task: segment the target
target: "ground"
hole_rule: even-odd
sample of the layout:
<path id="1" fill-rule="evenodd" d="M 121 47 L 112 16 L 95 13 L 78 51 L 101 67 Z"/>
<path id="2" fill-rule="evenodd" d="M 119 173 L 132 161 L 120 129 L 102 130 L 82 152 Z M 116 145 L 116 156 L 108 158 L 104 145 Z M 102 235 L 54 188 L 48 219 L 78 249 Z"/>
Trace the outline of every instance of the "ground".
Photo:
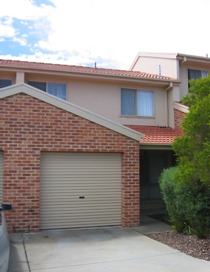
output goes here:
<path id="1" fill-rule="evenodd" d="M 34 234 L 22 234 L 12 236 L 12 261 L 10 265 L 10 272 L 26 272 L 30 271 L 43 272 L 104 272 L 138 272 L 142 271 L 147 272 L 178 272 L 183 271 L 188 272 L 195 272 L 199 271 L 206 272 L 210 272 L 210 263 L 206 261 L 194 258 L 150 238 L 145 235 L 157 230 L 159 232 L 162 230 L 166 231 L 169 227 L 162 223 L 155 224 L 150 222 L 141 227 L 131 228 L 112 227 L 92 229 L 58 230 L 52 231 L 44 231 Z"/>
<path id="2" fill-rule="evenodd" d="M 176 231 L 168 231 L 170 232 L 154 233 L 148 236 L 156 240 L 164 243 L 185 253 L 198 258 L 210 261 L 210 237 L 207 239 L 199 239 L 195 236 L 191 235 L 186 235 L 179 233 L 174 232 Z"/>

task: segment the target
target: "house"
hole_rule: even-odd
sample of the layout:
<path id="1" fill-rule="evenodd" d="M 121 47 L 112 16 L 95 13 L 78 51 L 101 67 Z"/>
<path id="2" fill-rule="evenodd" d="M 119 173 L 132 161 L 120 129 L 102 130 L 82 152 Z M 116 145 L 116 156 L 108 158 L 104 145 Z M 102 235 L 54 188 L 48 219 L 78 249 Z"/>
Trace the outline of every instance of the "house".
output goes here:
<path id="1" fill-rule="evenodd" d="M 180 93 L 180 99 L 188 93 L 189 80 L 191 80 L 206 77 L 209 75 L 210 69 L 210 59 L 207 55 L 206 57 L 191 55 L 176 53 L 175 54 L 171 53 L 139 53 L 136 57 L 132 64 L 130 68 L 131 71 L 139 71 L 151 73 L 155 73 L 161 75 L 171 77 L 180 81 L 180 87 L 179 85 Z"/>
<path id="2" fill-rule="evenodd" d="M 8 60 L 0 60 L 0 189 L 0 197 L 3 202 L 12 203 L 13 211 L 7 213 L 7 219 L 10 230 L 15 231 L 35 231 L 43 229 L 113 225 L 134 226 L 140 223 L 142 213 L 146 210 L 160 209 L 161 199 L 158 183 L 159 175 L 163 168 L 174 164 L 174 156 L 171 150 L 171 145 L 175 138 L 181 135 L 180 123 L 187 111 L 186 107 L 174 102 L 179 100 L 180 81 L 172 77 L 137 71 L 107 69 L 55 64 Z"/>

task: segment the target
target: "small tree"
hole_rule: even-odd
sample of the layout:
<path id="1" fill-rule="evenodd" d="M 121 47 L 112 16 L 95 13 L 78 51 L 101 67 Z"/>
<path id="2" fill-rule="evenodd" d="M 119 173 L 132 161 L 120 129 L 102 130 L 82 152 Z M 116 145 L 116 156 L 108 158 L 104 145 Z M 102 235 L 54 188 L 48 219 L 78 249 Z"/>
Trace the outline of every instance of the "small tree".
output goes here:
<path id="1" fill-rule="evenodd" d="M 192 81 L 189 93 L 183 100 L 189 107 L 190 111 L 183 123 L 184 136 L 176 140 L 173 147 L 177 155 L 180 169 L 184 181 L 189 181 L 193 182 L 198 180 L 206 184 L 210 185 L 210 77 L 206 78 Z"/>
<path id="2" fill-rule="evenodd" d="M 171 222 L 177 231 L 181 232 L 194 233 L 199 237 L 207 237 L 210 233 L 210 77 L 190 82 L 190 93 L 182 100 L 187 106 L 188 104 L 190 110 L 182 124 L 184 135 L 176 140 L 173 147 L 178 159 L 178 163 L 177 168 L 167 169 L 163 172 L 160 179 L 160 184 L 166 206 Z"/>

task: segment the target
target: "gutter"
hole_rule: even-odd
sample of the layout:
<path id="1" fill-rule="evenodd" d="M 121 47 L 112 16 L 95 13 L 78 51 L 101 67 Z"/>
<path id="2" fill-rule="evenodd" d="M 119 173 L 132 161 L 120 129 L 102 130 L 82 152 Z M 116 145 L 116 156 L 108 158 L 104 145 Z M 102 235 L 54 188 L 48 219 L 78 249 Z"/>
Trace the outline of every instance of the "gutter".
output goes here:
<path id="1" fill-rule="evenodd" d="M 184 64 L 188 62 L 201 63 L 209 64 L 210 66 L 210 58 L 204 57 L 195 56 L 187 55 L 182 55 L 178 54 L 177 57 L 177 59 L 181 61 L 181 64 Z"/>
<path id="2" fill-rule="evenodd" d="M 166 79 L 146 78 L 140 78 L 124 76 L 109 75 L 95 74 L 90 73 L 74 72 L 66 72 L 51 70 L 47 70 L 33 69 L 27 68 L 27 69 L 16 67 L 8 67 L 0 66 L 0 71 L 8 71 L 13 72 L 22 71 L 26 73 L 28 72 L 32 72 L 38 74 L 58 75 L 69 76 L 77 78 L 88 79 L 95 79 L 108 80 L 121 81 L 137 83 L 153 83 L 163 85 L 172 82 L 179 84 L 179 81 L 174 79 Z"/>

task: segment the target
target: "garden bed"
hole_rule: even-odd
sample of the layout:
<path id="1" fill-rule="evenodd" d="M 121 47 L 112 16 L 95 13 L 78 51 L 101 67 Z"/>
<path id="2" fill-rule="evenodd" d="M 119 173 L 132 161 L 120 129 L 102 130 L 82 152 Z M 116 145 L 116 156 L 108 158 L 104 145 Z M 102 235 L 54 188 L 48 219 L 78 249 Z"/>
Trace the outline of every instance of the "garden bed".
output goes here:
<path id="1" fill-rule="evenodd" d="M 191 235 L 186 235 L 178 233 L 174 231 L 168 231 L 170 232 L 157 233 L 149 234 L 148 236 L 153 239 L 163 243 L 194 257 L 202 259 L 208 261 L 210 261 L 210 237 L 206 239 L 199 239 L 195 236 Z"/>

